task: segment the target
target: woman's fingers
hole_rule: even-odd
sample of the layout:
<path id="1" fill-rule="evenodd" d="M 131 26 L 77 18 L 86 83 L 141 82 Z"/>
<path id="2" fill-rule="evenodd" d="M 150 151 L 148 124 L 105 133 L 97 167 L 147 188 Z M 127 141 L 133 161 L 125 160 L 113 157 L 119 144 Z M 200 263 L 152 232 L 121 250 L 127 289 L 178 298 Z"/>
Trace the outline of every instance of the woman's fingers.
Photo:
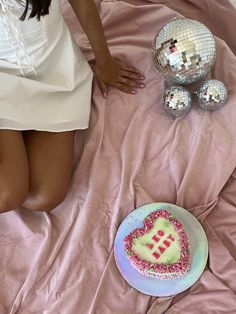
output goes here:
<path id="1" fill-rule="evenodd" d="M 119 75 L 116 80 L 116 82 L 129 86 L 136 88 L 144 88 L 145 86 L 146 85 L 142 82 L 145 78 L 139 71 L 133 67 L 128 65 L 121 62 L 118 63 L 119 67 Z"/>
<path id="2" fill-rule="evenodd" d="M 141 88 L 145 87 L 144 83 L 140 81 L 134 79 L 121 76 L 119 77 L 115 80 L 115 83 L 118 83 L 123 84 L 123 85 L 132 87 L 137 88 Z"/>
<path id="3" fill-rule="evenodd" d="M 103 65 L 104 66 L 99 65 L 94 67 L 95 72 L 100 89 L 104 98 L 106 98 L 108 91 L 108 86 L 114 87 L 126 93 L 133 94 L 137 93 L 136 89 L 145 87 L 144 81 L 145 77 L 140 73 L 140 71 L 135 68 L 120 61 L 115 61 L 113 57 L 113 64 Z"/>
<path id="4" fill-rule="evenodd" d="M 108 90 L 107 86 L 101 77 L 100 72 L 99 74 L 99 70 L 95 69 L 95 72 L 98 84 L 102 94 L 104 98 L 106 98 L 108 94 Z"/>
<path id="5" fill-rule="evenodd" d="M 145 78 L 144 76 L 139 73 L 136 73 L 121 69 L 120 70 L 120 76 L 132 79 L 139 81 L 143 81 Z"/>
<path id="6" fill-rule="evenodd" d="M 128 66 L 127 65 L 125 70 L 120 68 L 117 76 L 115 82 L 120 83 L 124 85 L 136 88 L 144 88 L 145 86 L 144 81 L 143 83 L 144 77 L 144 76 L 139 73 L 132 72 L 127 70 L 127 68 L 131 68 L 130 69 L 133 67 Z"/>
<path id="7" fill-rule="evenodd" d="M 126 93 L 131 94 L 136 94 L 137 92 L 134 87 L 133 89 L 132 86 L 125 85 L 121 83 L 117 82 L 113 82 L 112 81 L 111 86 L 114 87 L 119 90 Z"/>

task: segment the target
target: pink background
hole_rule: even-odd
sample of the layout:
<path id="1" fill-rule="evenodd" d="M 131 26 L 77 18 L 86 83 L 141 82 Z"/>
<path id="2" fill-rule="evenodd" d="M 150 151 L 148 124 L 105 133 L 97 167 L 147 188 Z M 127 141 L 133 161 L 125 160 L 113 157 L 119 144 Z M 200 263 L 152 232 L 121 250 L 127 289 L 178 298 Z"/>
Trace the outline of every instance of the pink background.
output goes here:
<path id="1" fill-rule="evenodd" d="M 112 314 L 133 313 L 137 314 L 218 313 L 236 313 L 236 235 L 235 231 L 236 217 L 236 133 L 235 129 L 236 113 L 236 40 L 234 34 L 236 11 L 229 1 L 206 0 L 194 1 L 183 0 L 167 1 L 131 1 L 98 1 L 99 10 L 112 54 L 136 66 L 146 77 L 146 88 L 138 92 L 136 96 L 127 95 L 111 88 L 107 100 L 103 99 L 94 80 L 90 129 L 76 133 L 74 170 L 70 188 L 63 203 L 50 213 L 32 213 L 22 208 L 12 212 L 0 215 L 0 314 L 22 314 L 35 313 L 58 314 Z M 132 209 L 150 202 L 171 202 L 184 207 L 199 219 L 205 229 L 209 243 L 209 259 L 203 275 L 190 289 L 172 298 L 156 298 L 141 294 L 127 284 L 121 276 L 115 264 L 113 252 L 113 241 L 119 225 Z M 163 25 L 179 13 L 186 17 L 194 18 L 206 24 L 217 37 L 217 61 L 208 77 L 224 80 L 229 92 L 228 104 L 218 112 L 205 113 L 194 107 L 186 117 L 174 120 L 162 114 L 161 100 L 164 89 L 164 81 L 153 69 L 150 50 L 153 38 Z M 77 41 L 89 60 L 93 60 L 91 49 L 68 4 L 64 0 L 63 7 L 66 18 Z"/>

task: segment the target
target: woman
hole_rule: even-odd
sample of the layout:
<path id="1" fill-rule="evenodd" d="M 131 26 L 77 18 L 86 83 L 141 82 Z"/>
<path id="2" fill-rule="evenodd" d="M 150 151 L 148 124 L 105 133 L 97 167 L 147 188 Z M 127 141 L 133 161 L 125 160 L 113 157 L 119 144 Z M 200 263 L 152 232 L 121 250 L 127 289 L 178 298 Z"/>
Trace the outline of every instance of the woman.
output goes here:
<path id="1" fill-rule="evenodd" d="M 82 53 L 75 45 L 61 14 L 59 0 L 28 0 L 24 1 L 10 0 L 0 0 L 0 159 L 0 212 L 6 212 L 22 206 L 35 211 L 41 210 L 48 211 L 54 208 L 64 199 L 71 178 L 74 138 L 75 130 L 87 128 L 89 121 L 92 77 L 92 72 Z M 145 87 L 142 81 L 144 77 L 134 68 L 114 60 L 111 56 L 105 40 L 102 24 L 97 10 L 93 0 L 69 0 L 91 44 L 96 60 L 95 73 L 102 93 L 105 98 L 108 92 L 107 86 L 112 86 L 124 92 L 135 94 L 137 88 Z"/>

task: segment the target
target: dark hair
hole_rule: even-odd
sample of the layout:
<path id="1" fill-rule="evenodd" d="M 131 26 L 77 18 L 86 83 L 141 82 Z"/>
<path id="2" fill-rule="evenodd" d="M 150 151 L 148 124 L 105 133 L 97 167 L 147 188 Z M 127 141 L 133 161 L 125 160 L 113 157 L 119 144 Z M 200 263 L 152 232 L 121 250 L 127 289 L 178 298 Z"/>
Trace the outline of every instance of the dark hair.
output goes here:
<path id="1" fill-rule="evenodd" d="M 31 4 L 31 12 L 29 16 L 29 20 L 31 18 L 37 17 L 38 20 L 40 20 L 40 17 L 45 15 L 49 14 L 49 8 L 51 4 L 51 0 L 25 0 L 25 9 L 20 19 L 23 21 L 25 19 L 29 9 L 29 5 Z M 60 0 L 56 0 L 58 1 Z"/>

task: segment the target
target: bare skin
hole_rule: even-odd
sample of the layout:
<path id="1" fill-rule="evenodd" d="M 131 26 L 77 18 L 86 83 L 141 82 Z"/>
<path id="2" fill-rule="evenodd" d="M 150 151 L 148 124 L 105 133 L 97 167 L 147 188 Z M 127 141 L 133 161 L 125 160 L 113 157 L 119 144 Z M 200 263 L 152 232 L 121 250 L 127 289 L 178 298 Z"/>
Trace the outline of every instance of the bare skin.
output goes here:
<path id="1" fill-rule="evenodd" d="M 72 168 L 74 144 L 74 131 L 54 133 L 55 132 L 45 132 L 29 131 L 24 134 L 26 152 L 27 150 L 29 169 L 29 192 L 26 199 L 22 205 L 26 208 L 31 209 L 36 211 L 41 210 L 48 211 L 54 208 L 63 201 L 69 186 L 71 176 Z"/>
<path id="2" fill-rule="evenodd" d="M 96 63 L 94 67 L 94 70 L 99 86 L 104 97 L 106 97 L 109 91 L 108 87 L 111 86 L 130 94 L 136 94 L 137 88 L 144 88 L 144 77 L 139 70 L 129 65 L 125 62 L 114 59 L 110 54 L 106 41 L 103 28 L 94 0 L 68 0 L 79 20 L 81 25 L 85 32 L 91 45 L 95 55 Z"/>
<path id="3" fill-rule="evenodd" d="M 47 211 L 51 210 L 61 203 L 65 196 L 69 185 L 71 175 L 75 131 L 54 133 L 55 132 L 46 132 L 28 131 L 24 132 L 7 130 L 0 130 L 0 137 L 0 213 L 9 211 L 22 206 L 28 209 L 38 211 Z"/>
<path id="4" fill-rule="evenodd" d="M 23 137 L 21 132 L 5 130 L 1 130 L 0 133 L 0 212 L 4 212 L 12 210 L 19 207 L 24 201 L 27 196 L 29 188 L 29 174 L 28 159 L 26 151 Z"/>
<path id="5" fill-rule="evenodd" d="M 62 132 L 56 133 L 52 132 L 1 130 L 0 133 L 0 213 L 6 212 L 22 206 L 28 209 L 38 211 L 50 211 L 62 202 L 68 189 L 72 170 L 72 165 L 74 141 L 74 131 Z M 115 59 L 111 56 L 106 42 L 102 25 L 99 15 L 93 0 L 69 0 L 90 42 L 94 52 L 96 61 L 93 67 L 99 86 L 104 97 L 107 97 L 109 90 L 109 86 L 120 90 L 127 93 L 135 94 L 137 88 L 144 88 L 144 77 L 138 70 L 124 62 Z"/>

